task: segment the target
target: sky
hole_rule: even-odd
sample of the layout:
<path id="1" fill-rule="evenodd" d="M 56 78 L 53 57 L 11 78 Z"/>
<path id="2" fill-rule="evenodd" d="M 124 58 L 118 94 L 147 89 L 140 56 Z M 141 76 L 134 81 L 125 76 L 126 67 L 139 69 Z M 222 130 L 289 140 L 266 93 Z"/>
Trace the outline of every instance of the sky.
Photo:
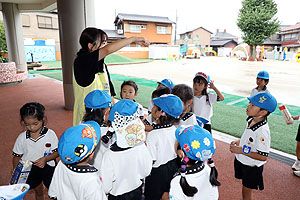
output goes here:
<path id="1" fill-rule="evenodd" d="M 113 21 L 114 21 L 116 14 L 121 13 L 147 15 L 160 16 L 167 17 L 174 22 L 176 22 L 176 10 L 177 12 L 177 34 L 192 30 L 199 27 L 202 27 L 214 33 L 218 29 L 223 32 L 225 28 L 227 32 L 240 37 L 242 33 L 241 33 L 236 24 L 238 13 L 242 5 L 240 0 L 163 0 L 150 0 L 146 1 L 138 0 L 115 0 L 111 1 L 107 0 L 95 0 L 96 18 L 96 27 L 103 29 L 114 29 Z M 293 25 L 300 21 L 299 0 L 275 0 L 278 6 L 278 11 L 277 16 L 282 25 Z"/>

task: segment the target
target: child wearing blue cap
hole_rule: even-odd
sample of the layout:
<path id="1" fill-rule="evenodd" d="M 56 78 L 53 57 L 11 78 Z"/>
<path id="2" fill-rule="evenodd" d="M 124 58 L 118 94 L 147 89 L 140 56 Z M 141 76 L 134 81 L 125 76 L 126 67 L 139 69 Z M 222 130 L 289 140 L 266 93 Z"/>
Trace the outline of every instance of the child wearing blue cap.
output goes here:
<path id="1" fill-rule="evenodd" d="M 267 85 L 269 82 L 269 74 L 268 72 L 263 70 L 264 71 L 260 71 L 257 75 L 256 81 L 257 87 L 253 88 L 251 92 L 250 96 L 252 96 L 257 93 L 261 92 L 265 92 L 270 93 L 267 87 Z"/>
<path id="2" fill-rule="evenodd" d="M 158 85 L 156 89 L 157 90 L 161 88 L 167 88 L 171 91 L 167 93 L 171 93 L 172 90 L 174 86 L 174 84 L 171 79 L 163 79 L 162 81 L 158 82 L 157 81 Z M 148 113 L 151 113 L 151 111 L 154 105 L 152 99 L 154 98 L 152 94 L 152 98 L 149 103 L 148 109 Z M 155 96 L 158 97 L 160 96 Z"/>
<path id="3" fill-rule="evenodd" d="M 109 119 L 115 132 L 116 142 L 111 146 L 109 150 L 104 153 L 101 168 L 101 175 L 103 182 L 104 191 L 108 195 L 108 199 L 133 200 L 142 199 L 142 179 L 149 175 L 151 170 L 152 164 L 151 156 L 145 144 L 146 136 L 144 124 L 139 117 L 140 115 L 138 105 L 133 101 L 126 99 L 122 99 L 113 106 L 110 112 Z"/>
<path id="4" fill-rule="evenodd" d="M 154 106 L 152 109 L 152 115 L 156 120 L 157 124 L 153 126 L 153 130 L 148 133 L 146 143 L 152 157 L 153 163 L 151 175 L 146 178 L 145 185 L 145 200 L 159 200 L 169 192 L 171 180 L 178 168 L 176 160 L 177 155 L 175 151 L 175 145 L 176 139 L 174 133 L 176 129 L 174 123 L 178 121 L 181 114 L 183 110 L 183 106 L 182 102 L 179 97 L 171 94 L 167 95 L 163 95 L 157 98 L 153 98 Z"/>
<path id="5" fill-rule="evenodd" d="M 241 138 L 241 139 L 231 142 L 230 147 L 230 151 L 235 154 L 234 166 L 235 172 L 235 177 L 242 180 L 243 187 L 242 188 L 242 198 L 245 200 L 252 200 L 252 193 L 253 189 L 258 190 L 256 189 L 263 190 L 264 188 L 263 175 L 263 167 L 266 162 L 269 153 L 271 140 L 269 126 L 267 121 L 267 117 L 270 113 L 274 112 L 277 106 L 277 101 L 270 93 L 262 92 L 254 95 L 250 97 L 248 97 L 249 103 L 247 107 L 246 112 L 248 116 L 247 121 L 247 126 Z"/>
<path id="6" fill-rule="evenodd" d="M 180 156 L 182 160 L 182 164 L 181 167 L 175 175 L 171 182 L 170 195 L 170 200 L 176 200 L 193 199 L 197 200 L 201 199 L 210 200 L 217 200 L 219 195 L 217 186 L 221 185 L 217 178 L 218 174 L 214 164 L 211 159 L 213 154 L 215 153 L 216 147 L 215 142 L 211 135 L 208 131 L 197 125 L 192 125 L 188 126 L 182 126 L 176 129 L 175 135 L 181 149 L 180 152 Z M 207 160 L 210 167 L 206 164 Z"/>
<path id="7" fill-rule="evenodd" d="M 88 121 L 84 123 L 67 129 L 62 135 L 58 144 L 58 150 L 61 160 L 58 164 L 55 170 L 48 193 L 49 197 L 54 199 L 63 200 L 67 199 L 78 200 L 88 199 L 91 200 L 106 200 L 107 198 L 103 190 L 101 181 L 96 168 L 93 166 L 88 164 L 88 161 L 93 158 L 94 151 L 101 137 L 101 130 L 99 124 L 94 121 Z"/>
<path id="8" fill-rule="evenodd" d="M 107 124 L 109 112 L 110 112 L 110 108 L 112 104 L 112 99 L 110 95 L 106 92 L 101 90 L 94 90 L 87 95 L 84 101 L 85 105 L 85 108 L 86 112 L 82 120 L 82 122 L 91 121 L 95 121 L 100 125 L 101 129 L 101 133 L 103 133 L 103 135 L 108 132 L 109 128 Z M 100 169 L 102 161 L 102 157 L 105 151 L 109 149 L 110 145 L 114 143 L 115 139 L 116 138 L 111 138 L 111 140 L 110 140 L 106 143 L 101 140 L 97 146 L 92 160 L 88 162 L 98 169 L 98 174 L 100 174 Z"/>
<path id="9" fill-rule="evenodd" d="M 211 132 L 211 122 L 210 120 L 213 114 L 213 110 L 212 105 L 217 102 L 219 101 L 223 101 L 225 99 L 222 93 L 218 90 L 214 84 L 214 81 L 209 78 L 211 77 L 202 72 L 197 72 L 193 80 L 193 88 L 194 94 L 192 110 L 197 117 L 197 120 L 199 120 L 199 125 L 204 124 L 204 128 L 210 132 Z M 207 91 L 207 87 L 214 90 L 216 94 Z"/>

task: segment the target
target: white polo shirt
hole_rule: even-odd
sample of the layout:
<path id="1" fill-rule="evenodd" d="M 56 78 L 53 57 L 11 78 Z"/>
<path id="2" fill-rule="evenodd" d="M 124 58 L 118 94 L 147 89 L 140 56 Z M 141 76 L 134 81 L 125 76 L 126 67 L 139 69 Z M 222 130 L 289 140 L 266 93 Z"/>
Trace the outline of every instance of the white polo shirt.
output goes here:
<path id="1" fill-rule="evenodd" d="M 210 178 L 210 174 L 211 168 L 209 167 L 205 164 L 206 165 L 196 165 L 189 167 L 187 167 L 186 179 L 189 185 L 197 188 L 199 190 L 198 191 L 193 197 L 189 197 L 184 194 L 180 185 L 180 180 L 181 176 L 177 173 L 173 179 L 172 178 L 171 184 L 169 196 L 170 196 L 170 200 L 202 200 L 200 199 L 207 200 L 218 200 L 219 196 L 218 191 L 218 187 L 214 186 L 212 186 L 209 180 Z"/>
<path id="2" fill-rule="evenodd" d="M 270 93 L 270 92 L 266 86 L 262 89 L 264 90 L 258 91 L 258 87 L 252 89 L 250 96 L 250 97 L 257 93 L 264 92 Z"/>
<path id="3" fill-rule="evenodd" d="M 176 140 L 175 133 L 176 127 L 173 125 L 168 125 L 164 126 L 158 125 L 154 125 L 154 129 L 150 132 L 148 133 L 146 141 L 147 145 L 147 147 L 149 150 L 153 160 L 154 161 L 153 168 L 157 168 L 161 165 L 165 164 L 169 161 L 174 160 L 177 156 L 175 150 L 175 144 Z"/>
<path id="4" fill-rule="evenodd" d="M 65 165 L 60 161 L 56 167 L 53 176 L 48 192 L 48 194 L 51 198 L 55 197 L 59 200 L 108 200 L 103 190 L 102 184 L 100 178 L 96 172 L 98 170 L 92 166 L 88 165 L 83 166 L 73 165 Z"/>
<path id="5" fill-rule="evenodd" d="M 207 120 L 208 120 L 208 123 L 206 124 L 211 124 L 210 120 L 213 115 L 213 109 L 212 105 L 217 102 L 217 95 L 213 93 L 208 93 L 209 100 L 209 104 L 206 100 L 207 95 L 195 96 L 193 98 L 193 104 L 192 109 L 194 114 Z"/>
<path id="6" fill-rule="evenodd" d="M 17 139 L 14 145 L 13 151 L 13 155 L 18 157 L 22 157 L 21 159 L 24 161 L 28 160 L 33 162 L 44 156 L 44 153 L 52 153 L 57 151 L 58 149 L 58 139 L 54 131 L 45 127 L 43 127 L 37 139 L 34 139 L 30 137 L 30 132 L 26 131 L 20 134 Z M 51 166 L 55 166 L 55 160 L 51 160 L 46 163 Z"/>
<path id="7" fill-rule="evenodd" d="M 266 118 L 262 121 L 255 124 L 251 127 L 249 128 L 248 126 L 254 118 L 250 117 L 246 120 L 248 121 L 247 126 L 240 140 L 240 146 L 244 149 L 243 152 L 255 152 L 261 155 L 268 156 L 270 148 L 270 144 L 271 140 L 269 126 Z M 245 165 L 251 166 L 255 166 L 259 167 L 265 164 L 267 162 L 265 161 L 256 160 L 247 156 L 243 154 L 236 154 L 236 159 Z"/>
<path id="8" fill-rule="evenodd" d="M 177 126 L 176 124 L 176 128 L 177 127 L 184 125 L 198 125 L 197 118 L 196 120 L 196 115 L 194 113 L 190 112 L 188 113 L 186 113 L 180 120 Z"/>
<path id="9" fill-rule="evenodd" d="M 143 179 L 150 174 L 152 167 L 152 160 L 150 154 L 144 143 L 138 145 L 131 148 L 123 149 L 119 148 L 116 144 L 112 145 L 110 149 L 104 153 L 101 168 L 100 170 L 103 183 L 103 187 L 106 194 L 110 194 L 116 196 L 124 194 L 132 191 L 140 187 L 142 183 L 141 179 Z"/>

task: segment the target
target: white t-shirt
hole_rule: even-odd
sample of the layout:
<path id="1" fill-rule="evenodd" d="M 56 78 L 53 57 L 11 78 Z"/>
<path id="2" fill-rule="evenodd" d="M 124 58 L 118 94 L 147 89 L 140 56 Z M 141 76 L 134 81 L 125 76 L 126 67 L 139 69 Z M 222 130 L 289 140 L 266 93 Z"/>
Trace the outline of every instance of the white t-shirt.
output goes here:
<path id="1" fill-rule="evenodd" d="M 213 110 L 212 105 L 217 102 L 217 95 L 213 93 L 208 93 L 209 100 L 209 104 L 206 100 L 206 95 L 196 96 L 193 97 L 193 109 L 192 109 L 194 114 L 207 120 L 208 120 L 208 123 L 206 124 L 211 124 L 210 120 L 213 115 Z"/>
<path id="2" fill-rule="evenodd" d="M 14 145 L 13 151 L 13 155 L 15 156 L 22 157 L 21 159 L 24 161 L 28 160 L 33 162 L 44 156 L 45 152 L 46 153 L 50 154 L 57 151 L 58 149 L 58 139 L 54 131 L 45 127 L 43 127 L 40 133 L 38 138 L 36 139 L 31 138 L 30 135 L 29 131 L 26 131 L 20 134 L 17 139 Z M 51 166 L 55 166 L 55 160 L 51 160 L 46 163 Z"/>
<path id="3" fill-rule="evenodd" d="M 149 152 L 144 143 L 143 143 L 125 150 L 120 148 L 115 144 L 110 147 L 112 148 L 104 153 L 101 168 L 101 175 L 103 183 L 103 187 L 106 194 L 110 194 L 116 196 L 124 194 L 132 191 L 140 187 L 142 183 L 141 179 L 143 179 L 150 174 L 152 167 L 152 161 L 151 156 Z"/>
<path id="4" fill-rule="evenodd" d="M 196 120 L 196 115 L 194 113 L 188 112 L 190 113 L 186 113 L 180 120 L 178 124 L 178 125 L 175 126 L 178 127 L 184 125 L 198 125 L 197 118 Z"/>
<path id="5" fill-rule="evenodd" d="M 250 128 L 248 128 L 248 124 L 250 124 L 253 119 L 252 117 L 249 117 L 247 126 L 240 140 L 240 146 L 246 149 L 243 151 L 249 150 L 249 152 L 254 152 L 258 153 L 262 155 L 268 156 L 270 148 L 270 144 L 271 140 L 269 127 L 266 119 L 263 121 L 257 123 Z M 237 154 L 235 155 L 237 159 L 238 160 L 245 165 L 251 166 L 255 166 L 259 167 L 266 163 L 266 161 L 264 161 L 256 160 L 245 155 L 241 154 Z"/>
<path id="6" fill-rule="evenodd" d="M 96 172 L 98 170 L 92 166 L 88 165 L 83 166 L 73 165 L 65 165 L 60 161 L 56 167 L 53 176 L 49 189 L 48 194 L 51 197 L 55 197 L 59 200 L 108 200 L 103 190 L 103 187 L 100 178 Z"/>
<path id="7" fill-rule="evenodd" d="M 143 119 L 145 116 L 144 109 L 142 105 L 136 102 L 138 105 L 138 106 L 140 117 L 141 118 Z"/>
<path id="8" fill-rule="evenodd" d="M 265 87 L 263 90 L 259 91 L 258 92 L 258 87 L 252 89 L 250 96 L 250 97 L 257 93 L 264 92 L 270 93 L 270 92 L 266 86 Z"/>
<path id="9" fill-rule="evenodd" d="M 158 168 L 161 165 L 165 164 L 169 161 L 174 160 L 177 156 L 175 150 L 175 144 L 176 140 L 175 133 L 176 127 L 173 125 L 159 126 L 161 125 L 155 125 L 153 130 L 152 131 L 148 133 L 146 141 L 147 145 L 147 147 L 149 150 L 153 160 L 155 162 L 153 165 L 154 168 Z"/>
<path id="10" fill-rule="evenodd" d="M 189 197 L 184 194 L 180 185 L 180 178 L 181 178 L 180 174 L 176 176 L 172 179 L 171 184 L 169 196 L 170 196 L 170 200 L 218 200 L 219 196 L 218 191 L 218 187 L 214 186 L 212 186 L 209 180 L 210 176 L 210 174 L 211 168 L 206 165 L 201 165 L 205 167 L 200 171 L 199 171 L 200 166 L 198 165 L 194 165 L 196 166 L 188 167 L 187 170 L 186 179 L 189 185 L 197 188 L 199 190 L 198 191 L 193 197 Z"/>

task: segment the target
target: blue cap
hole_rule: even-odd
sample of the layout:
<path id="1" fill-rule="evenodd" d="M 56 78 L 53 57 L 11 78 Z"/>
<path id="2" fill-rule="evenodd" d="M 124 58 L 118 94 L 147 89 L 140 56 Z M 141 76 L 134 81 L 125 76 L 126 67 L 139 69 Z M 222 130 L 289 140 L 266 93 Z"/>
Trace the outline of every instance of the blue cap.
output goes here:
<path id="1" fill-rule="evenodd" d="M 95 90 L 91 92 L 85 97 L 84 104 L 85 102 L 85 107 L 93 109 L 106 108 L 111 107 L 112 98 L 111 97 L 107 92 L 100 90 Z"/>
<path id="2" fill-rule="evenodd" d="M 160 108 L 169 115 L 174 117 L 177 118 L 182 114 L 183 110 L 183 104 L 180 98 L 172 94 L 166 94 L 154 99 L 153 98 L 153 103 Z"/>
<path id="3" fill-rule="evenodd" d="M 23 200 L 23 198 L 28 191 L 30 187 L 28 184 L 22 183 L 21 184 L 17 184 L 9 185 L 0 186 L 0 199 L 7 200 Z"/>
<path id="4" fill-rule="evenodd" d="M 171 89 L 173 89 L 174 85 L 172 81 L 169 79 L 163 79 L 162 81 L 158 82 L 158 83 L 162 84 L 167 87 Z"/>
<path id="5" fill-rule="evenodd" d="M 248 98 L 249 101 L 256 106 L 266 110 L 270 112 L 270 113 L 274 112 L 277 106 L 277 101 L 270 93 L 264 92 L 259 92 L 261 93 L 256 93 L 256 94 Z"/>
<path id="6" fill-rule="evenodd" d="M 208 84 L 210 81 L 210 76 L 206 74 L 203 72 L 197 72 L 195 75 L 195 77 L 198 77 L 199 76 L 204 78 L 207 82 Z"/>
<path id="7" fill-rule="evenodd" d="M 108 120 L 112 122 L 113 122 L 115 117 L 115 113 L 118 112 L 120 115 L 125 116 L 131 116 L 137 112 L 138 108 L 138 107 L 137 103 L 136 103 L 131 100 L 127 99 L 123 99 L 119 101 L 111 108 L 111 109 Z"/>
<path id="8" fill-rule="evenodd" d="M 182 149 L 189 158 L 194 160 L 203 161 L 210 159 L 215 152 L 216 148 L 215 142 L 212 136 L 208 131 L 197 125 L 193 125 L 189 126 L 180 126 L 180 127 L 176 129 L 175 134 L 176 138 L 180 145 Z"/>
<path id="9" fill-rule="evenodd" d="M 263 70 L 264 71 L 260 71 L 257 75 L 257 78 L 265 79 L 269 79 L 269 73 L 268 72 Z"/>
<path id="10" fill-rule="evenodd" d="M 83 160 L 93 153 L 95 148 L 99 142 L 101 135 L 101 131 L 100 127 L 98 123 L 94 121 L 87 121 L 82 124 L 72 127 L 66 130 L 62 135 L 58 143 L 58 151 L 62 161 L 66 164 L 71 164 L 76 163 Z"/>

